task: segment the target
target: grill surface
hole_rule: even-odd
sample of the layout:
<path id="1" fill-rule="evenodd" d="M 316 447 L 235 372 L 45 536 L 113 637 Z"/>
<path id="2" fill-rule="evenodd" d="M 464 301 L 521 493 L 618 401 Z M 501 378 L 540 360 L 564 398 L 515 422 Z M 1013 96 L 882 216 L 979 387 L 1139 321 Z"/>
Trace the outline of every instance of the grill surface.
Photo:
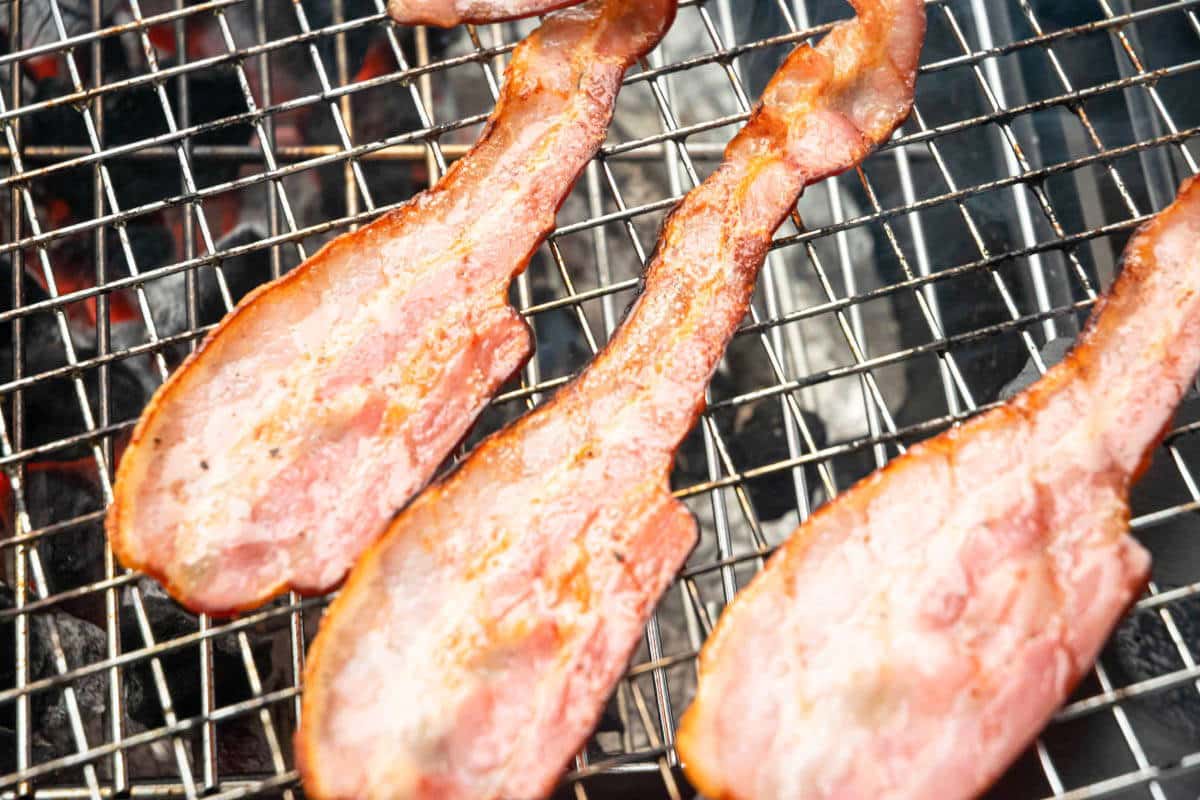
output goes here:
<path id="1" fill-rule="evenodd" d="M 10 297 L 0 298 L 0 463 L 7 478 L 0 615 L 0 796 L 57 797 L 295 794 L 291 752 L 304 650 L 325 600 L 290 597 L 229 623 L 183 614 L 150 582 L 115 565 L 100 528 L 115 458 L 151 391 L 238 295 L 295 264 L 332 235 L 398 204 L 467 149 L 494 97 L 506 54 L 530 24 L 441 32 L 390 27 L 379 0 L 126 0 L 7 0 L 8 53 L 0 55 L 4 228 L 0 257 Z M 655 616 L 595 738 L 572 766 L 563 796 L 687 796 L 672 748 L 674 723 L 694 690 L 695 654 L 716 616 L 771 550 L 816 505 L 917 441 L 995 402 L 1058 357 L 1113 270 L 1132 228 L 1170 200 L 1178 179 L 1197 170 L 1188 142 L 1200 131 L 1193 70 L 1200 66 L 1200 0 L 1003 0 L 930 0 L 930 29 L 914 114 L 899 136 L 858 171 L 814 188 L 799 206 L 807 227 L 782 230 L 748 318 L 712 387 L 710 411 L 681 452 L 675 486 L 704 523 L 701 544 Z M 609 142 L 560 214 L 560 227 L 513 290 L 536 333 L 539 354 L 479 424 L 483 434 L 532 405 L 578 370 L 621 319 L 666 208 L 709 171 L 784 51 L 849 12 L 834 0 L 685 0 L 676 29 L 626 85 Z M 1111 642 L 1097 668 L 996 792 L 999 797 L 1195 797 L 1200 788 L 1200 550 L 1193 545 L 1200 402 L 1190 399 L 1134 500 L 1135 530 L 1156 555 L 1155 583 Z"/>

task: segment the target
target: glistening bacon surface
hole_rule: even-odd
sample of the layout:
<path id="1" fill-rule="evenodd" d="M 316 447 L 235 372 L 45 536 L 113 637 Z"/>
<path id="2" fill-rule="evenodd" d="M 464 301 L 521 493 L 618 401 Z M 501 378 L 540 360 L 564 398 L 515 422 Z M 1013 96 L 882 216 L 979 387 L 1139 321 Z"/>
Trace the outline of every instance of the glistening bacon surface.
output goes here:
<path id="1" fill-rule="evenodd" d="M 1138 233 L 1127 250 L 1123 271 L 1068 359 L 1011 403 L 916 447 L 820 510 L 788 541 L 724 614 L 701 654 L 699 696 L 683 720 L 677 741 L 688 775 L 713 800 L 795 798 L 970 798 L 979 795 L 1030 741 L 1095 659 L 1108 633 L 1146 585 L 1149 555 L 1128 534 L 1128 493 L 1200 363 L 1200 182 L 1186 183 L 1176 203 Z"/>
<path id="2" fill-rule="evenodd" d="M 528 329 L 507 302 L 507 285 L 552 228 L 556 211 L 584 166 L 602 144 L 626 67 L 654 46 L 675 17 L 675 0 L 595 0 L 551 17 L 515 50 L 501 97 L 480 141 L 434 188 L 357 232 L 339 237 L 290 274 L 248 296 L 158 392 L 142 417 L 120 465 L 107 531 L 121 561 L 161 578 L 176 598 L 194 610 L 223 614 L 251 607 L 288 588 L 307 593 L 324 592 L 339 583 L 354 560 L 437 469 L 499 386 L 517 370 L 531 352 Z"/>
<path id="3" fill-rule="evenodd" d="M 908 113 L 924 22 L 921 0 L 857 3 L 861 16 L 834 29 L 816 51 L 804 48 L 791 55 L 764 93 L 763 104 L 727 150 L 726 162 L 672 214 L 646 278 L 645 290 L 612 341 L 587 370 L 542 407 L 480 445 L 456 473 L 426 491 L 393 522 L 386 536 L 366 553 L 328 612 L 310 652 L 297 754 L 307 793 L 315 798 L 534 798 L 544 796 L 590 731 L 640 636 L 647 616 L 696 541 L 696 523 L 667 488 L 673 453 L 702 408 L 704 388 L 742 317 L 774 231 L 805 184 L 855 164 Z"/>
<path id="4" fill-rule="evenodd" d="M 554 10 L 577 4 L 581 0 L 389 0 L 387 6 L 388 14 L 398 22 L 411 25 L 422 24 L 449 27 L 464 23 L 481 24 L 514 20 L 547 13 Z"/>

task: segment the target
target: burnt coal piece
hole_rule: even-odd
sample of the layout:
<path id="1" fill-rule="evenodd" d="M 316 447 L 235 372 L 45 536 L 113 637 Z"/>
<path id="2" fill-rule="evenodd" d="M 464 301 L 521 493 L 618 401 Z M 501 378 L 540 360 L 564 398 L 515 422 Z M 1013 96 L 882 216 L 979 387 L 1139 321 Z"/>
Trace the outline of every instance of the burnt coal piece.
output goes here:
<path id="1" fill-rule="evenodd" d="M 239 776 L 260 775 L 273 771 L 274 767 L 271 753 L 263 732 L 261 721 L 259 715 L 248 715 L 232 719 L 219 725 L 217 739 L 217 761 L 219 770 L 226 775 Z"/>
<path id="2" fill-rule="evenodd" d="M 733 434 L 728 444 L 733 462 L 741 469 L 765 466 L 793 457 L 789 450 L 784 412 L 779 398 L 765 398 L 739 408 L 733 412 L 732 428 Z M 792 470 L 782 469 L 745 483 L 761 522 L 777 520 L 798 507 Z M 802 409 L 801 414 L 818 448 L 825 447 L 827 439 L 823 422 L 817 415 Z M 808 465 L 804 468 L 808 486 L 814 488 L 820 484 L 815 465 Z"/>
<path id="3" fill-rule="evenodd" d="M 574 310 L 567 307 L 560 307 L 537 314 L 530 323 L 536 332 L 537 348 L 534 355 L 544 378 L 560 377 L 580 372 L 592 357 L 581 323 Z M 559 290 L 551 283 L 550 276 L 558 272 L 542 248 L 536 252 L 528 268 L 532 285 L 532 302 L 536 305 L 552 302 L 559 297 Z M 519 306 L 519 296 L 515 284 L 510 290 L 510 301 L 515 306 Z"/>
<path id="4" fill-rule="evenodd" d="M 16 702 L 0 703 L 0 770 L 6 773 L 16 770 Z M 15 623 L 11 620 L 0 621 L 0 691 L 13 689 L 16 684 Z M 9 611 L 15 608 L 15 595 L 8 586 L 0 583 L 0 611 Z M 48 746 L 42 743 L 35 754 L 38 761 L 51 757 Z"/>
<path id="5" fill-rule="evenodd" d="M 40 381 L 22 390 L 24 415 L 22 447 L 48 444 L 84 432 L 84 421 L 73 382 L 68 375 Z M 49 313 L 38 313 L 22 318 L 23 374 L 36 375 L 66 366 L 68 362 L 60 331 L 54 316 Z M 147 396 L 141 382 L 125 364 L 116 361 L 109 366 L 111 420 L 133 419 L 140 412 Z M 13 377 L 14 325 L 10 322 L 0 324 L 0 380 L 9 380 Z M 0 262 L 0 312 L 13 309 L 13 271 L 7 262 Z M 82 375 L 88 401 L 98 422 L 99 396 L 99 377 L 97 369 L 87 369 Z M 26 305 L 47 299 L 48 295 L 32 277 L 24 274 L 22 304 Z M 81 442 L 73 446 L 58 448 L 43 457 L 58 460 L 72 460 L 88 455 L 88 443 Z M 82 361 L 96 357 L 95 348 L 86 343 L 73 341 L 77 359 Z M 10 435 L 15 434 L 12 426 L 12 393 L 6 393 L 0 399 L 10 424 Z"/>
<path id="6" fill-rule="evenodd" d="M 104 147 L 114 147 L 165 134 L 169 131 L 159 97 L 153 87 L 137 87 L 104 94 Z M 178 161 L 173 158 L 111 159 L 106 162 L 118 202 L 124 210 L 177 195 L 184 190 Z M 188 77 L 188 98 L 191 110 L 190 125 L 211 122 L 247 111 L 235 73 L 231 69 L 201 71 Z M 57 105 L 31 116 L 29 138 L 45 146 L 91 146 L 82 116 L 73 105 Z M 38 201 L 59 200 L 66 202 L 73 220 L 95 217 L 92 181 L 77 170 L 59 170 L 34 183 L 33 188 Z M 191 138 L 192 145 L 236 145 L 249 143 L 253 129 L 247 124 L 221 126 Z M 237 161 L 211 160 L 195 173 L 202 186 L 232 180 L 237 174 Z M 38 83 L 31 100 L 49 100 L 71 92 L 71 87 L 62 78 L 52 77 Z M 178 82 L 167 81 L 166 90 L 173 109 L 180 109 Z M 114 78 L 129 71 L 118 69 Z"/>
<path id="7" fill-rule="evenodd" d="M 69 668 L 76 668 L 103 660 L 106 656 L 106 638 L 103 630 L 90 623 L 62 613 L 34 614 L 31 620 L 31 674 L 40 679 L 55 674 L 50 628 L 55 627 Z M 65 694 L 56 690 L 34 694 L 34 717 L 40 721 L 33 726 L 38 736 L 49 744 L 55 755 L 64 755 L 74 750 L 75 746 Z M 96 672 L 71 682 L 85 726 L 95 727 L 88 739 L 95 742 L 103 737 L 102 727 L 107 708 L 108 678 L 104 672 Z M 126 702 L 138 703 L 142 692 L 140 682 L 131 680 L 124 685 Z"/>
<path id="8" fill-rule="evenodd" d="M 411 96 L 397 85 L 351 95 L 355 141 L 361 143 L 382 139 L 423 128 L 420 117 Z M 386 159 L 371 162 L 364 170 L 372 195 L 377 203 L 393 202 L 409 198 L 426 187 L 429 177 L 424 162 Z M 353 82 L 363 81 L 396 71 L 399 67 L 389 42 L 375 26 L 357 28 L 348 34 L 347 52 L 351 59 L 348 68 Z M 317 168 L 321 188 L 320 208 L 323 218 L 334 219 L 349 214 L 344 187 L 347 176 L 342 162 L 333 162 Z M 301 130 L 304 141 L 313 144 L 341 145 L 341 140 L 333 115 L 323 108 L 315 108 L 303 116 Z M 436 61 L 442 58 L 452 33 L 431 28 L 429 40 L 430 59 Z M 317 44 L 326 67 L 336 64 L 335 37 L 322 37 Z M 395 30 L 403 52 L 414 53 L 412 28 L 399 26 Z M 310 22 L 316 17 L 323 25 L 332 23 L 331 9 L 328 3 L 316 4 L 309 14 Z M 298 52 L 286 57 L 297 59 L 295 66 L 299 75 L 314 73 L 308 55 Z M 358 6 L 363 14 L 374 14 L 373 2 L 356 0 L 348 5 Z M 307 91 L 319 91 L 319 86 L 306 86 Z M 353 18 L 355 11 L 347 8 L 347 18 Z M 388 92 L 390 99 L 383 101 L 382 92 Z"/>
<path id="9" fill-rule="evenodd" d="M 231 299 L 235 304 L 256 287 L 271 280 L 269 256 L 267 249 L 259 249 L 223 259 L 221 263 L 221 272 Z M 221 293 L 216 268 L 206 267 L 196 271 L 198 302 L 197 318 L 200 325 L 208 325 L 218 322 L 227 312 Z M 244 224 L 235 228 L 217 243 L 217 252 L 235 249 L 254 244 L 266 238 L 267 234 L 253 225 Z"/>
<path id="10" fill-rule="evenodd" d="M 57 610 L 31 613 L 29 621 L 29 679 L 38 680 L 57 675 L 52 633 L 56 633 L 68 668 L 72 670 L 101 661 L 107 657 L 106 635 L 102 628 Z M 78 752 L 63 687 L 33 693 L 31 701 L 32 761 L 37 763 Z M 108 671 L 101 670 L 69 681 L 74 692 L 85 736 L 90 747 L 106 740 L 109 709 Z M 0 623 L 0 691 L 15 687 L 15 622 L 9 620 Z M 130 709 L 142 706 L 145 698 L 144 684 L 138 676 L 124 672 L 122 679 L 122 703 L 124 707 L 126 732 L 133 733 L 142 730 L 128 715 Z M 15 738 L 15 703 L 0 705 L 0 768 L 10 772 L 16 766 L 8 761 L 15 755 L 15 748 L 5 747 L 4 742 Z M 131 767 L 142 774 L 160 774 L 165 765 L 158 764 L 149 750 L 131 752 Z M 14 594 L 9 587 L 0 584 L 0 612 L 15 609 Z M 80 769 L 58 772 L 59 779 L 80 780 Z M 108 776 L 109 761 L 102 759 L 95 762 L 102 778 Z"/>
<path id="11" fill-rule="evenodd" d="M 52 462 L 33 466 L 27 470 L 25 481 L 25 497 L 34 529 L 65 522 L 102 510 L 104 505 L 99 487 L 80 469 L 59 468 Z M 105 542 L 102 521 L 96 519 L 85 523 L 73 524 L 65 530 L 40 538 L 36 545 L 50 593 L 54 594 L 90 584 L 104 577 Z M 69 611 L 99 622 L 102 617 L 102 600 L 96 596 L 89 596 L 72 603 Z"/>
<path id="12" fill-rule="evenodd" d="M 192 329 L 188 319 L 187 276 L 186 272 L 177 272 L 145 283 L 144 289 L 157 334 L 160 338 L 173 336 Z M 235 304 L 253 289 L 271 279 L 269 255 L 265 248 L 222 259 L 221 270 L 231 301 Z M 158 226 L 130 226 L 129 234 L 140 269 L 171 264 L 174 244 L 169 232 Z M 196 327 L 211 325 L 221 320 L 227 312 L 216 270 L 212 265 L 195 269 Z M 126 348 L 145 343 L 148 339 L 145 326 L 140 318 L 119 323 L 112 327 L 113 348 Z M 253 225 L 244 224 L 235 228 L 215 245 L 218 252 L 243 247 L 266 238 L 266 234 Z M 149 390 L 153 390 L 160 380 L 149 359 L 139 359 L 140 376 Z M 164 352 L 169 363 L 178 363 L 188 351 L 186 344 L 180 344 Z M 114 267 L 118 274 L 126 274 L 125 255 L 118 248 Z"/>
<path id="13" fill-rule="evenodd" d="M 200 715 L 202 708 L 199 645 L 168 651 L 160 657 L 177 715 L 182 718 Z M 218 707 L 246 700 L 252 696 L 236 635 L 215 636 L 212 649 L 213 671 L 221 679 L 215 682 L 215 703 Z M 164 596 L 143 591 L 141 595 L 147 618 L 157 644 L 197 632 L 198 618 Z M 127 597 L 120 610 L 122 640 L 132 647 L 145 647 L 131 598 Z M 131 708 L 130 713 L 135 720 L 149 727 L 157 727 L 164 723 L 161 705 L 155 696 L 147 696 L 146 702 Z M 261 677 L 271 672 L 270 643 L 252 639 L 252 653 Z M 149 660 L 141 660 L 127 667 L 127 673 L 136 676 L 145 686 L 153 686 Z"/>
<path id="14" fill-rule="evenodd" d="M 768 397 L 733 408 L 722 408 L 713 413 L 734 467 L 740 471 L 766 466 L 790 458 L 784 413 L 779 397 Z M 760 522 L 776 521 L 798 508 L 792 469 L 781 469 L 744 483 Z M 704 443 L 702 425 L 698 424 L 679 449 L 672 478 L 672 489 L 682 489 L 711 479 Z M 744 362 L 736 360 L 743 351 L 741 340 L 734 340 L 739 346 L 730 348 L 731 369 L 715 372 L 710 390 L 714 397 L 728 397 L 759 388 Z M 825 424 L 821 416 L 807 409 L 801 409 L 800 413 L 818 449 L 827 447 L 828 441 Z M 811 504 L 817 501 L 817 489 L 820 485 L 815 463 L 804 467 Z"/>
<path id="15" fill-rule="evenodd" d="M 679 490 L 709 480 L 710 476 L 703 436 L 703 423 L 699 421 L 678 448 L 670 480 L 672 490 Z M 734 384 L 724 370 L 718 370 L 713 376 L 710 386 L 713 396 L 728 396 L 734 392 Z"/>
<path id="16" fill-rule="evenodd" d="M 1147 680 L 1181 669 L 1185 666 L 1175 642 L 1157 611 L 1143 610 L 1133 614 L 1120 625 L 1110 646 L 1129 683 Z M 1200 742 L 1200 695 L 1192 683 L 1179 688 L 1149 695 L 1141 701 L 1157 722 L 1192 746 Z M 1168 608 L 1184 644 L 1194 659 L 1200 646 L 1200 598 L 1192 597 L 1171 604 Z"/>

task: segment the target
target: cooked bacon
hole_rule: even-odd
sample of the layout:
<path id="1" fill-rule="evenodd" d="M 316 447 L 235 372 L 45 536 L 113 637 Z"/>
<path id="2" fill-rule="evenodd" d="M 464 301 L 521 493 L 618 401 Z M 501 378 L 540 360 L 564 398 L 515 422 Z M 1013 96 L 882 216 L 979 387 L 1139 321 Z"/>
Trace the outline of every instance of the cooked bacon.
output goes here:
<path id="1" fill-rule="evenodd" d="M 431 25 L 448 28 L 462 23 L 483 24 L 522 19 L 578 4 L 581 0 L 388 0 L 387 9 L 389 15 L 397 22 L 410 25 Z"/>
<path id="2" fill-rule="evenodd" d="M 1145 467 L 1200 361 L 1200 182 L 1190 181 L 1175 204 L 1137 233 L 1126 253 L 1123 271 L 1068 359 L 1011 402 L 916 447 L 826 506 L 798 530 L 727 610 L 701 654 L 699 696 L 683 720 L 677 743 L 690 779 L 712 800 L 791 798 L 970 798 L 979 795 L 1027 745 L 1092 664 L 1111 629 L 1144 589 L 1150 557 L 1129 534 L 1128 488 Z"/>
<path id="3" fill-rule="evenodd" d="M 604 139 L 625 69 L 655 45 L 674 18 L 675 0 L 595 0 L 551 17 L 515 50 L 502 95 L 478 145 L 432 189 L 366 227 L 338 238 L 290 274 L 250 295 L 160 390 L 145 411 L 121 464 L 107 530 L 119 559 L 160 579 L 177 599 L 193 609 L 221 615 L 252 607 L 286 589 L 318 594 L 337 585 L 361 551 L 383 531 L 389 519 L 428 481 L 499 387 L 525 362 L 530 351 L 529 329 L 507 303 L 507 287 L 553 227 L 556 210 Z"/>
<path id="4" fill-rule="evenodd" d="M 702 409 L 704 388 L 748 306 L 751 290 L 775 231 L 807 182 L 848 168 L 888 135 L 908 111 L 924 25 L 921 0 L 863 1 L 858 19 L 838 26 L 818 49 L 802 48 L 789 58 L 766 90 L 763 104 L 727 150 L 726 162 L 672 214 L 647 275 L 645 290 L 610 344 L 585 372 L 542 407 L 480 445 L 459 470 L 418 497 L 360 561 L 328 613 L 310 653 L 297 755 L 308 794 L 315 798 L 534 798 L 544 796 L 592 729 L 654 606 L 695 543 L 696 522 L 669 491 L 668 478 L 675 450 Z"/>

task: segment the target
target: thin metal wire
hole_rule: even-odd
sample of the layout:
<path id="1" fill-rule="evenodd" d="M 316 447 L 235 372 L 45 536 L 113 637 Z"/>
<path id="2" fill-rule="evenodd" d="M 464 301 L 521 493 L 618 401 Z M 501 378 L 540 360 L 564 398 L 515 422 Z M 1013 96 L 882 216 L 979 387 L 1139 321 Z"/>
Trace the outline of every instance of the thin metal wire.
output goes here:
<path id="1" fill-rule="evenodd" d="M 194 632 L 156 640 L 138 576 L 121 570 L 106 550 L 102 579 L 82 586 L 51 587 L 38 548 L 101 522 L 101 509 L 34 526 L 25 481 L 28 466 L 82 447 L 107 500 L 116 444 L 134 420 L 114 418 L 113 374 L 148 357 L 163 378 L 177 349 L 193 347 L 208 329 L 199 315 L 199 274 L 212 268 L 222 305 L 231 306 L 228 264 L 264 253 L 275 276 L 307 252 L 305 243 L 369 220 L 399 204 L 375 202 L 375 166 L 427 162 L 432 180 L 467 148 L 442 139 L 482 121 L 443 102 L 476 69 L 482 93 L 494 99 L 517 25 L 468 30 L 463 51 L 439 55 L 424 30 L 411 39 L 386 22 L 382 0 L 364 17 L 335 0 L 323 26 L 301 0 L 206 0 L 146 16 L 134 0 L 127 19 L 105 19 L 101 0 L 90 0 L 91 31 L 67 31 L 60 0 L 46 0 L 56 19 L 58 39 L 22 50 L 21 0 L 10 5 L 8 97 L 0 97 L 0 149 L 10 214 L 0 250 L 17 278 L 30 269 L 48 286 L 48 299 L 29 301 L 18 279 L 0 324 L 12 327 L 12 375 L 0 376 L 0 463 L 12 491 L 10 536 L 0 543 L 15 604 L 0 611 L 14 638 L 14 686 L 0 688 L 0 707 L 15 708 L 16 772 L 0 777 L 0 798 L 291 794 L 296 785 L 285 736 L 298 719 L 306 619 L 326 601 L 291 596 L 234 622 L 200 619 Z M 1097 297 L 1087 249 L 1119 249 L 1124 238 L 1154 210 L 1140 202 L 1141 157 L 1168 152 L 1183 169 L 1195 171 L 1196 117 L 1174 107 L 1164 86 L 1200 70 L 1200 57 L 1150 69 L 1138 47 L 1139 28 L 1179 19 L 1200 37 L 1200 0 L 1172 0 L 1131 8 L 1097 0 L 1095 19 L 1056 30 L 1045 24 L 1039 3 L 936 0 L 928 5 L 937 58 L 922 66 L 921 88 L 953 79 L 977 93 L 958 114 L 935 124 L 920 96 L 912 121 L 856 175 L 821 186 L 831 223 L 787 230 L 777 238 L 752 315 L 739 332 L 764 360 L 764 379 L 713 396 L 699 432 L 704 476 L 679 485 L 677 497 L 706 500 L 705 548 L 682 573 L 675 606 L 658 610 L 616 700 L 624 727 L 619 751 L 582 752 L 567 778 L 577 796 L 597 797 L 591 780 L 607 773 L 645 774 L 663 797 L 677 797 L 673 721 L 691 686 L 683 679 L 717 611 L 772 550 L 753 486 L 784 477 L 796 492 L 795 520 L 809 515 L 812 478 L 827 498 L 843 485 L 840 460 L 866 453 L 877 464 L 912 441 L 995 405 L 962 360 L 968 346 L 1012 346 L 1042 369 L 1040 343 L 1071 328 Z M 824 34 L 830 23 L 810 24 L 805 3 L 775 0 L 782 32 L 751 40 L 728 0 L 688 0 L 680 14 L 696 38 L 668 42 L 625 81 L 661 123 L 657 131 L 609 141 L 581 183 L 584 213 L 552 234 L 545 261 L 559 290 L 537 296 L 538 275 L 523 276 L 517 292 L 522 312 L 544 339 L 551 314 L 567 312 L 587 353 L 597 352 L 619 321 L 619 299 L 638 287 L 626 260 L 645 263 L 650 249 L 641 223 L 670 207 L 720 156 L 716 131 L 731 130 L 749 114 L 748 58 Z M 1173 689 L 1198 687 L 1200 672 L 1181 624 L 1182 601 L 1200 597 L 1200 573 L 1184 586 L 1158 586 L 1136 606 L 1162 622 L 1179 667 L 1123 684 L 1101 664 L 1094 691 L 1062 708 L 1051 727 L 1105 717 L 1116 724 L 1132 766 L 1116 777 L 1100 765 L 1085 785 L 1063 770 L 1044 741 L 1033 750 L 1053 797 L 1102 797 L 1139 787 L 1158 800 L 1177 779 L 1200 768 L 1200 752 L 1165 763 L 1145 743 L 1132 708 Z M 1164 451 L 1187 493 L 1184 500 L 1144 511 L 1132 524 L 1140 532 L 1200 511 L 1200 488 L 1188 449 L 1200 422 L 1172 429 Z M 821 442 L 805 414 L 808 391 L 850 381 L 864 426 L 860 434 Z M 74 432 L 43 443 L 29 440 L 27 393 L 51 380 L 64 381 L 83 421 Z M 1075 230 L 1047 184 L 1095 170 L 1117 202 L 1102 223 Z M 52 615 L 91 598 L 102 606 L 106 652 L 89 663 L 69 663 Z M 776 404 L 786 438 L 786 457 L 749 462 L 727 420 L 765 401 Z M 216 202 L 247 192 L 265 192 L 267 235 L 259 241 L 224 247 L 210 218 Z M 106 103 L 135 91 L 149 91 L 162 110 L 165 132 L 110 146 Z M 74 170 L 89 174 L 93 202 L 88 217 L 48 225 L 36 191 Z M 177 193 L 162 199 L 122 205 L 114 168 L 138 163 L 171 165 L 179 174 Z M 221 760 L 222 726 L 244 718 L 261 734 L 268 775 L 231 774 Z M 987 324 L 956 325 L 942 293 L 972 275 L 984 277 L 1003 315 Z M 289 194 L 289 180 L 336 167 L 343 213 L 334 219 L 311 219 Z M 218 70 L 234 75 L 246 110 L 195 123 L 189 86 Z M 1096 108 L 1134 91 L 1144 96 L 1154 134 L 1114 146 Z M 165 214 L 183 218 L 181 250 L 166 263 L 141 263 L 128 228 Z M 1115 78 L 1077 86 L 1065 48 L 1097 37 L 1111 42 L 1120 68 Z M 389 90 L 412 105 L 416 127 L 358 140 L 363 106 Z M 63 697 L 73 749 L 48 759 L 35 753 L 38 697 Z M 939 382 L 943 406 L 906 414 L 881 377 L 900 368 Z M 178 714 L 163 658 L 195 648 L 201 684 L 199 713 Z M 134 732 L 126 723 L 124 685 L 131 669 L 148 667 L 162 723 Z M 88 133 L 85 145 L 50 145 L 21 135 L 41 113 L 72 107 Z M 147 285 L 182 272 L 187 329 L 160 333 Z M 93 243 L 96 285 L 59 290 L 57 248 L 84 236 Z M 1030 118 L 1058 112 L 1081 132 L 1080 147 L 1055 154 L 1021 138 Z M 1007 83 L 1002 59 L 1043 57 L 1057 89 L 1029 101 Z M 21 64 L 51 56 L 67 67 L 67 90 L 35 101 L 23 93 Z M 992 136 L 1000 174 L 984 181 L 965 178 L 954 159 L 959 139 Z M 281 145 L 274 137 L 278 119 L 311 112 L 329 115 L 333 141 Z M 25 369 L 31 324 L 49 318 L 66 355 L 61 366 Z M 897 277 L 861 286 L 851 238 L 867 236 L 897 265 Z M 798 330 L 825 323 L 848 355 L 840 364 L 796 369 L 811 334 Z M 379 39 L 399 66 L 395 73 L 354 78 L 350 41 Z M 569 378 L 540 371 L 537 361 L 497 402 L 532 405 Z M 720 111 L 699 119 L 681 100 L 681 87 L 706 75 L 726 99 Z M 912 306 L 903 345 L 873 327 L 863 310 L 880 303 Z M 217 689 L 236 677 L 215 666 L 217 641 L 233 642 L 247 699 L 218 706 Z M 79 703 L 82 680 L 104 675 L 109 718 L 100 729 L 87 727 Z M 104 73 L 103 49 L 123 40 L 139 42 L 145 67 L 114 79 Z M 114 347 L 112 318 L 118 296 L 131 298 L 146 340 Z M 175 774 L 145 778 L 132 769 L 132 751 L 165 742 Z M 272 65 L 288 51 L 301 54 L 308 88 L 283 96 Z M 983 231 L 980 202 L 1012 204 L 1009 239 L 998 245 Z M 95 303 L 95 354 L 82 353 L 68 315 L 84 301 Z M 35 621 L 50 620 L 50 672 L 34 676 L 28 671 Z M 934 227 L 949 211 L 972 255 L 948 262 Z M 281 635 L 287 663 L 272 676 L 259 673 L 254 643 Z M 198 25 L 215 30 L 222 53 L 191 58 L 187 33 Z M 255 140 L 239 146 L 197 140 L 236 125 L 251 127 Z M 175 61 L 160 64 L 151 33 L 165 26 L 175 36 Z M 237 177 L 200 184 L 196 176 L 217 164 L 238 166 Z M 1067 264 L 1070 290 L 1055 300 L 1051 264 Z M 140 641 L 122 641 L 120 613 L 129 604 Z M 1020 20 L 1032 35 L 1014 38 L 1004 15 Z M 795 304 L 800 281 L 815 289 L 813 301 Z M 114 242 L 131 274 L 113 274 Z M 233 16 L 255 23 L 239 43 Z M 578 242 L 586 242 L 589 264 L 576 263 Z M 630 168 L 655 185 L 636 187 Z"/>

